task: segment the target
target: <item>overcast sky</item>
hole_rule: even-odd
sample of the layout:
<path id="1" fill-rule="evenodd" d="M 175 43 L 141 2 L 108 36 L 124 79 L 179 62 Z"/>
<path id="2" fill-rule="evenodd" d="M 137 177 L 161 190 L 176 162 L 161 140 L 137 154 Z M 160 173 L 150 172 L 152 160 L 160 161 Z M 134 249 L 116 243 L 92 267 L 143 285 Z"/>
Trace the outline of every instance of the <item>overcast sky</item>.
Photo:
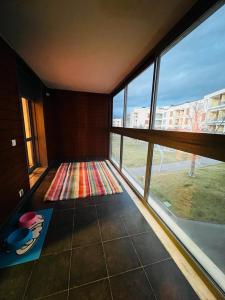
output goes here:
<path id="1" fill-rule="evenodd" d="M 162 106 L 181 103 L 188 101 L 200 99 L 206 95 L 215 91 L 225 88 L 225 5 L 204 22 L 161 57 L 161 60 L 157 102 L 157 106 Z M 128 86 L 128 112 L 136 107 L 149 106 L 150 100 L 152 77 L 152 66 L 144 72 Z M 118 118 L 121 108 L 114 110 Z M 116 101 L 121 98 L 121 94 Z"/>

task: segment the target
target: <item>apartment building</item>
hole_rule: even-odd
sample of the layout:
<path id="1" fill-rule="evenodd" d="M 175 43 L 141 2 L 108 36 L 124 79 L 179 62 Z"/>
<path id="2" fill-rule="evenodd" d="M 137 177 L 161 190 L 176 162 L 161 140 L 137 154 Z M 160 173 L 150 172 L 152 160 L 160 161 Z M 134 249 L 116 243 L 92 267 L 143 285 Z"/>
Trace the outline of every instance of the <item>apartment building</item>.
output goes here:
<path id="1" fill-rule="evenodd" d="M 207 128 L 209 132 L 221 133 L 225 133 L 225 89 L 221 90 L 205 96 L 204 99 L 208 103 L 207 110 L 207 117 L 206 121 L 207 125 Z"/>
<path id="2" fill-rule="evenodd" d="M 204 98 L 199 100 L 187 102 L 181 104 L 162 107 L 156 107 L 154 119 L 154 128 L 164 130 L 179 130 L 199 132 L 225 133 L 225 88 L 208 95 L 204 96 Z M 149 123 L 150 107 L 139 107 L 141 108 L 136 108 L 127 115 L 127 127 L 136 128 L 142 128 L 147 129 Z M 114 126 L 120 127 L 122 123 L 122 119 L 114 119 L 113 122 Z"/>
<path id="3" fill-rule="evenodd" d="M 114 121 L 112 123 L 114 127 L 121 127 L 122 125 L 122 118 L 117 118 L 112 120 Z"/>

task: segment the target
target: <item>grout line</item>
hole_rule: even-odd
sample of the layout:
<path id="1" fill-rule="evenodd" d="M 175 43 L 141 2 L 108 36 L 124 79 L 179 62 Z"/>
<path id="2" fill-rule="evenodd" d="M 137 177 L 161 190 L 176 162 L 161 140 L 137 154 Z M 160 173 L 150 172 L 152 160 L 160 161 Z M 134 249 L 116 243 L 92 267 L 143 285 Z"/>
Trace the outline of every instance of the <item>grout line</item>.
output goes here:
<path id="1" fill-rule="evenodd" d="M 110 241 L 118 240 L 124 238 L 134 237 L 137 236 L 147 233 L 151 232 L 149 231 L 146 231 L 142 232 L 134 234 L 127 234 L 127 235 L 112 239 L 102 241 L 104 242 L 102 243 L 112 242 Z M 126 231 L 127 232 L 126 228 L 123 222 L 122 217 L 120 217 L 121 220 Z"/>
<path id="2" fill-rule="evenodd" d="M 74 246 L 74 247 L 61 250 L 44 254 L 41 255 L 42 257 L 47 256 L 58 254 L 62 252 L 68 251 L 72 249 L 72 250 L 77 249 L 84 248 L 89 246 L 96 245 L 101 243 L 101 241 L 98 241 L 89 243 L 79 246 Z M 125 235 L 117 238 L 105 240 L 102 240 L 103 245 L 104 244 L 110 242 L 111 242 L 125 238 L 133 237 L 141 235 L 147 233 L 149 233 L 149 231 L 143 231 L 145 232 L 137 233 L 138 234 Z M 120 217 L 124 228 L 125 228 L 124 224 L 123 223 L 122 218 Z"/>
<path id="3" fill-rule="evenodd" d="M 43 299 L 44 298 L 50 296 L 59 294 L 63 292 L 72 290 L 78 288 L 86 286 L 90 284 L 96 283 L 100 281 L 108 279 L 109 281 L 110 279 L 111 278 L 116 277 L 130 272 L 142 269 L 143 271 L 143 267 L 147 267 L 162 262 L 169 260 L 171 260 L 171 258 L 167 258 L 153 263 L 144 265 L 140 265 L 139 267 L 130 269 L 125 271 L 114 274 L 104 277 L 101 278 L 96 280 L 87 282 L 80 285 L 71 287 L 71 288 L 59 291 L 52 294 L 49 294 L 43 297 L 39 297 L 34 299 L 35 300 Z M 151 288 L 152 290 L 152 287 Z"/>
<path id="4" fill-rule="evenodd" d="M 48 298 L 46 297 L 54 296 L 67 291 L 67 289 L 63 289 L 65 290 L 61 290 L 57 292 L 56 292 L 43 296 L 35 298 L 32 299 L 34 300 L 40 300 Z"/>
<path id="5" fill-rule="evenodd" d="M 69 295 L 70 281 L 71 273 L 72 257 L 72 252 L 73 236 L 75 223 L 74 225 L 75 221 L 74 222 L 75 217 L 75 210 L 73 210 L 73 224 L 72 228 L 71 241 L 71 247 L 70 252 L 71 250 L 70 257 L 70 261 L 69 270 L 68 281 L 67 296 L 67 300 L 69 299 Z"/>
<path id="6" fill-rule="evenodd" d="M 22 298 L 22 300 L 24 300 L 26 295 L 27 290 L 30 282 L 31 277 L 33 273 L 34 268 L 36 264 L 37 260 L 35 260 L 32 267 L 28 278 L 26 284 Z"/>
<path id="7" fill-rule="evenodd" d="M 173 260 L 171 259 L 173 258 L 170 257 L 166 258 L 156 261 L 155 262 L 143 265 L 144 269 L 146 267 L 149 267 L 156 264 L 164 262 L 169 260 Z"/>
<path id="8" fill-rule="evenodd" d="M 145 270 L 144 265 L 143 265 L 139 255 L 137 251 L 133 241 L 130 235 L 129 239 L 132 245 L 134 251 L 137 257 L 142 270 L 143 270 L 144 273 L 148 283 L 153 294 L 156 300 L 157 300 L 157 298 L 154 291 L 150 281 Z M 127 232 L 128 234 L 128 230 L 124 221 L 123 219 L 122 221 L 124 224 L 125 229 Z"/>
<path id="9" fill-rule="evenodd" d="M 82 287 L 84 287 L 90 284 L 96 283 L 100 281 L 108 279 L 108 276 L 104 277 L 103 277 L 99 279 L 93 281 L 87 282 L 77 286 L 71 287 L 70 290 L 76 289 Z M 97 298 L 96 300 L 98 300 Z"/>
<path id="10" fill-rule="evenodd" d="M 103 252 L 105 263 L 107 275 L 109 283 L 109 286 L 111 298 L 113 300 L 112 289 L 111 290 L 111 285 L 109 277 L 109 273 L 106 259 L 106 255 L 105 252 L 102 238 L 102 234 L 100 226 L 99 218 L 96 205 L 95 204 L 95 209 L 97 218 L 98 226 L 101 239 L 101 241 Z"/>
<path id="11" fill-rule="evenodd" d="M 142 263 L 137 251 L 135 246 L 131 238 L 130 238 L 133 248 L 136 254 L 141 265 L 143 271 L 147 280 L 151 290 L 156 300 L 157 300 L 157 298 L 154 290 L 148 277 L 145 269 L 143 264 Z"/>
<path id="12" fill-rule="evenodd" d="M 110 275 L 109 274 L 109 278 L 111 278 L 119 276 L 127 273 L 141 269 L 142 269 L 142 266 L 140 266 L 138 267 L 129 269 L 125 271 L 117 273 Z"/>

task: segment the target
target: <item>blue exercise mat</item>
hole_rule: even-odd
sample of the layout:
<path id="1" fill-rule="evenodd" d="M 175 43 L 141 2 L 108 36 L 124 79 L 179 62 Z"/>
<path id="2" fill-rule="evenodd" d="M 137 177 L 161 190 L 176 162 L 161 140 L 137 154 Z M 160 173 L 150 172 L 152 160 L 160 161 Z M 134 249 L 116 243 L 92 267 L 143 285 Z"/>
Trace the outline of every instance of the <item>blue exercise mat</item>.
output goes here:
<path id="1" fill-rule="evenodd" d="M 11 251 L 0 251 L 0 268 L 4 268 L 4 267 L 16 265 L 30 261 L 37 260 L 40 256 L 45 239 L 47 233 L 53 210 L 52 208 L 46 209 L 36 211 L 38 218 L 36 224 L 33 225 L 31 229 L 33 234 L 33 239 L 28 242 L 22 247 L 19 249 Z M 1 237 L 3 239 L 11 232 L 16 228 L 20 215 L 15 216 L 10 224 Z"/>

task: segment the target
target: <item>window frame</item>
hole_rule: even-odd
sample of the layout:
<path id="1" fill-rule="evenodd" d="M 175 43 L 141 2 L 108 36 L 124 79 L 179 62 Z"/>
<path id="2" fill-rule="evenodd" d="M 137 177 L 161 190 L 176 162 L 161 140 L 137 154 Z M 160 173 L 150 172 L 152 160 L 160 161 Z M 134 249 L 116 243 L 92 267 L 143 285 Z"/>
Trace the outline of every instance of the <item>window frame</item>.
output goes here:
<path id="1" fill-rule="evenodd" d="M 28 170 L 28 174 L 31 174 L 38 166 L 38 158 L 36 146 L 36 134 L 34 119 L 34 115 L 33 104 L 31 100 L 24 97 L 22 97 L 21 100 L 21 104 L 23 120 L 23 121 L 24 141 L 26 149 L 26 155 Z M 23 110 L 22 105 L 22 100 L 24 99 L 27 101 L 29 118 L 30 126 L 30 134 L 32 134 L 28 137 L 26 137 L 25 127 L 24 120 Z M 30 142 L 31 142 L 32 148 L 32 154 L 33 162 L 33 166 L 29 167 L 29 161 L 28 156 L 27 143 Z"/>
<path id="2" fill-rule="evenodd" d="M 123 178 L 154 216 L 162 227 L 164 228 L 186 258 L 188 258 L 192 265 L 199 275 L 216 294 L 221 296 L 221 289 L 218 284 L 214 282 L 213 278 L 208 276 L 199 263 L 183 244 L 180 242 L 179 237 L 174 235 L 167 225 L 151 207 L 148 203 L 150 181 L 151 179 L 151 170 L 153 155 L 154 144 L 158 144 L 162 146 L 168 147 L 225 162 L 225 153 L 224 149 L 225 141 L 225 134 L 207 133 L 189 132 L 169 130 L 161 130 L 153 129 L 157 95 L 159 73 L 160 69 L 160 57 L 168 51 L 193 30 L 224 4 L 222 0 L 217 1 L 207 1 L 208 3 L 196 4 L 173 29 L 156 48 L 155 53 L 152 51 L 147 59 L 143 60 L 139 66 L 124 81 L 112 94 L 112 97 L 123 89 L 127 89 L 129 83 L 133 80 L 152 64 L 154 64 L 154 69 L 152 87 L 152 91 L 150 107 L 149 129 L 126 128 L 124 122 L 122 127 L 111 127 L 109 132 L 121 135 L 121 139 L 120 164 L 119 168 L 112 163 Z M 148 149 L 146 169 L 145 180 L 144 196 L 139 193 L 122 171 L 123 147 L 123 136 L 148 142 Z M 124 98 L 124 113 L 126 109 L 125 96 Z"/>

